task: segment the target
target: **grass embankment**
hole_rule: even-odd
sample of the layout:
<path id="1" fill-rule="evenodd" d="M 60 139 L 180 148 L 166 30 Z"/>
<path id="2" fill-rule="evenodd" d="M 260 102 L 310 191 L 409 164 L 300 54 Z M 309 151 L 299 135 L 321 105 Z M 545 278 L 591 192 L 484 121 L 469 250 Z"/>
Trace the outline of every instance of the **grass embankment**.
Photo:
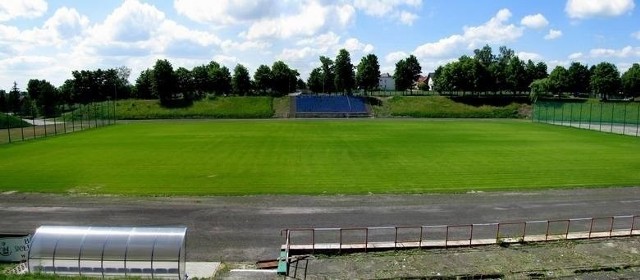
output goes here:
<path id="1" fill-rule="evenodd" d="M 0 129 L 13 128 L 27 127 L 31 125 L 30 124 L 17 117 L 9 115 L 2 113 L 0 113 Z"/>
<path id="2" fill-rule="evenodd" d="M 426 118 L 521 118 L 519 111 L 521 105 L 515 103 L 502 107 L 484 105 L 478 107 L 452 101 L 451 99 L 441 96 L 424 96 L 422 97 L 408 96 L 401 97 L 397 96 L 383 101 L 382 106 L 374 106 L 374 111 L 378 117 L 403 117 Z"/>
<path id="3" fill-rule="evenodd" d="M 473 190 L 518 190 L 567 187 L 631 186 L 640 184 L 639 138 L 628 137 L 520 121 L 438 121 L 390 119 L 386 120 L 339 120 L 295 121 L 268 120 L 200 121 L 163 121 L 125 124 L 39 141 L 0 146 L 0 191 L 144 195 L 238 195 L 261 194 L 339 194 L 465 192 Z"/>
<path id="4" fill-rule="evenodd" d="M 271 118 L 274 113 L 272 102 L 274 98 L 268 97 L 218 97 L 220 98 L 207 99 L 196 101 L 188 106 L 171 108 L 162 106 L 158 100 L 141 100 L 133 99 L 117 101 L 116 111 L 115 114 L 117 119 L 132 120 L 161 119 L 197 119 L 206 118 L 235 119 Z M 66 120 L 72 117 L 76 120 L 83 119 L 113 119 L 113 102 L 103 102 L 91 105 L 82 106 L 71 114 L 66 114 Z"/>
<path id="5" fill-rule="evenodd" d="M 252 118 L 269 118 L 273 116 L 273 111 L 272 104 L 273 98 L 269 97 L 221 97 L 196 101 L 190 106 L 178 108 L 163 108 L 157 100 L 127 100 L 119 101 L 117 106 L 116 115 L 118 119 L 170 119 L 193 118 L 235 118 L 239 119 Z"/>

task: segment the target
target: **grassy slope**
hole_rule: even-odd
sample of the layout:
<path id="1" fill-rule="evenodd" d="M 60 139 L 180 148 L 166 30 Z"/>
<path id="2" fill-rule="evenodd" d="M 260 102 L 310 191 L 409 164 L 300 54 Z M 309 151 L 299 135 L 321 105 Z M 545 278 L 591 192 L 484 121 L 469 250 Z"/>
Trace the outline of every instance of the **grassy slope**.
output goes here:
<path id="1" fill-rule="evenodd" d="M 377 116 L 402 116 L 422 118 L 518 118 L 518 104 L 513 104 L 504 107 L 484 106 L 477 107 L 455 102 L 446 97 L 440 96 L 429 96 L 419 97 L 397 96 L 385 101 L 382 106 L 373 107 Z"/>
<path id="2" fill-rule="evenodd" d="M 640 181 L 639 139 L 635 138 L 520 121 L 437 121 L 392 120 L 350 120 L 294 121 L 271 120 L 251 121 L 172 121 L 123 124 L 51 139 L 0 146 L 0 191 L 111 193 L 149 195 L 210 195 L 284 193 L 292 194 L 461 192 L 473 190 L 528 189 L 554 187 L 639 185 Z"/>
<path id="3" fill-rule="evenodd" d="M 119 119 L 168 119 L 191 118 L 269 118 L 273 116 L 272 101 L 272 97 L 226 97 L 210 100 L 206 99 L 201 101 L 194 102 L 192 106 L 181 108 L 164 108 L 160 106 L 159 101 L 155 100 L 124 100 L 118 102 L 116 114 Z"/>
<path id="4" fill-rule="evenodd" d="M 30 124 L 24 121 L 19 118 L 2 113 L 0 113 L 0 129 L 11 128 L 27 127 L 31 125 Z"/>

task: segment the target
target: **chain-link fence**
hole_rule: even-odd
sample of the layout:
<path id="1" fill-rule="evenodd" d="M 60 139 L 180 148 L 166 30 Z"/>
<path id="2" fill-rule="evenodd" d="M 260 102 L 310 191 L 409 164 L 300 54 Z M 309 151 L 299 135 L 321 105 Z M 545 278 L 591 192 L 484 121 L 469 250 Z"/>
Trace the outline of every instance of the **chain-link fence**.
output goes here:
<path id="1" fill-rule="evenodd" d="M 35 139 L 69 133 L 113 124 L 116 122 L 115 113 L 115 106 L 113 102 L 104 102 L 100 103 L 92 103 L 84 105 L 61 106 L 56 109 L 61 113 L 52 117 L 48 117 L 38 116 L 35 109 L 31 109 L 31 114 L 19 113 L 6 113 L 0 112 L 0 144 L 4 144 Z"/>
<path id="2" fill-rule="evenodd" d="M 577 103 L 573 102 L 557 102 L 543 101 L 534 103 L 532 118 L 534 122 L 541 122 L 553 124 L 620 134 L 636 136 L 640 136 L 640 103 L 632 102 L 602 102 L 598 103 L 592 102 Z"/>

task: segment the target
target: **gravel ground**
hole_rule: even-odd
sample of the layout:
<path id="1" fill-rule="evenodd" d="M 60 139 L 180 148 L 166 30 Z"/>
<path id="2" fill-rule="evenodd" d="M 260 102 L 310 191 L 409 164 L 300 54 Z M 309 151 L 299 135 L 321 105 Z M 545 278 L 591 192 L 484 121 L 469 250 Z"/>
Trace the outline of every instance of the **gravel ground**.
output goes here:
<path id="1" fill-rule="evenodd" d="M 366 254 L 362 253 L 338 256 L 313 256 L 299 262 L 291 267 L 291 275 L 301 279 L 368 279 L 413 278 L 454 279 L 458 277 L 477 277 L 475 279 L 533 279 L 546 278 L 595 279 L 640 279 L 640 237 L 626 238 L 522 244 L 512 245 L 508 247 L 492 246 L 468 248 L 379 252 Z"/>

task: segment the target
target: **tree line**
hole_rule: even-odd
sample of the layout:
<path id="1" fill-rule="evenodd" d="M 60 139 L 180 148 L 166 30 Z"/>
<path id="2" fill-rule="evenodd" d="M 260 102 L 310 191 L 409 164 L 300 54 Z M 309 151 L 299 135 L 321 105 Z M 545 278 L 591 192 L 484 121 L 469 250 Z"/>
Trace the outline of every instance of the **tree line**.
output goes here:
<path id="1" fill-rule="evenodd" d="M 545 62 L 534 63 L 531 59 L 525 62 L 518 57 L 514 51 L 504 46 L 500 47 L 498 54 L 494 54 L 492 48 L 487 45 L 480 49 L 474 49 L 474 56 L 463 55 L 457 60 L 437 68 L 434 74 L 434 90 L 442 94 L 477 94 L 489 92 L 496 93 L 531 94 L 535 97 L 545 94 L 559 95 L 566 93 L 577 95 L 590 95 L 597 94 L 605 100 L 612 95 L 623 95 L 631 97 L 640 96 L 640 64 L 636 63 L 622 75 L 614 64 L 607 62 L 602 62 L 593 66 L 584 65 L 579 62 L 572 62 L 568 68 L 556 66 L 549 74 Z"/>
<path id="2" fill-rule="evenodd" d="M 188 69 L 179 66 L 176 70 L 168 60 L 159 58 L 152 67 L 142 71 L 133 84 L 128 83 L 131 70 L 124 66 L 112 69 L 82 70 L 71 71 L 72 77 L 57 88 L 46 80 L 30 79 L 24 92 L 15 84 L 8 92 L 0 89 L 0 111 L 26 115 L 52 116 L 73 105 L 127 98 L 148 99 L 158 99 L 163 105 L 184 104 L 210 96 L 235 95 L 282 96 L 297 90 L 307 90 L 317 93 L 330 93 L 353 94 L 355 90 L 368 94 L 379 88 L 380 66 L 376 54 L 365 55 L 356 66 L 351 61 L 350 53 L 342 48 L 334 59 L 324 56 L 319 57 L 319 66 L 312 70 L 306 82 L 301 79 L 299 72 L 280 60 L 270 66 L 260 65 L 251 76 L 247 68 L 239 63 L 231 70 L 215 61 Z M 568 68 L 557 66 L 549 73 L 545 62 L 522 61 L 512 49 L 502 46 L 495 55 L 490 45 L 473 51 L 473 56 L 463 55 L 457 60 L 438 67 L 432 77 L 434 87 L 430 89 L 425 85 L 419 85 L 424 90 L 432 90 L 444 95 L 463 93 L 477 94 L 489 92 L 497 93 L 528 94 L 532 92 L 535 97 L 544 94 L 599 94 L 604 100 L 613 94 L 621 93 L 627 96 L 640 96 L 640 65 L 636 63 L 622 75 L 612 63 L 604 62 L 590 67 L 574 61 Z M 395 63 L 394 76 L 396 91 L 412 90 L 415 86 L 422 69 L 416 57 L 411 55 Z"/>

